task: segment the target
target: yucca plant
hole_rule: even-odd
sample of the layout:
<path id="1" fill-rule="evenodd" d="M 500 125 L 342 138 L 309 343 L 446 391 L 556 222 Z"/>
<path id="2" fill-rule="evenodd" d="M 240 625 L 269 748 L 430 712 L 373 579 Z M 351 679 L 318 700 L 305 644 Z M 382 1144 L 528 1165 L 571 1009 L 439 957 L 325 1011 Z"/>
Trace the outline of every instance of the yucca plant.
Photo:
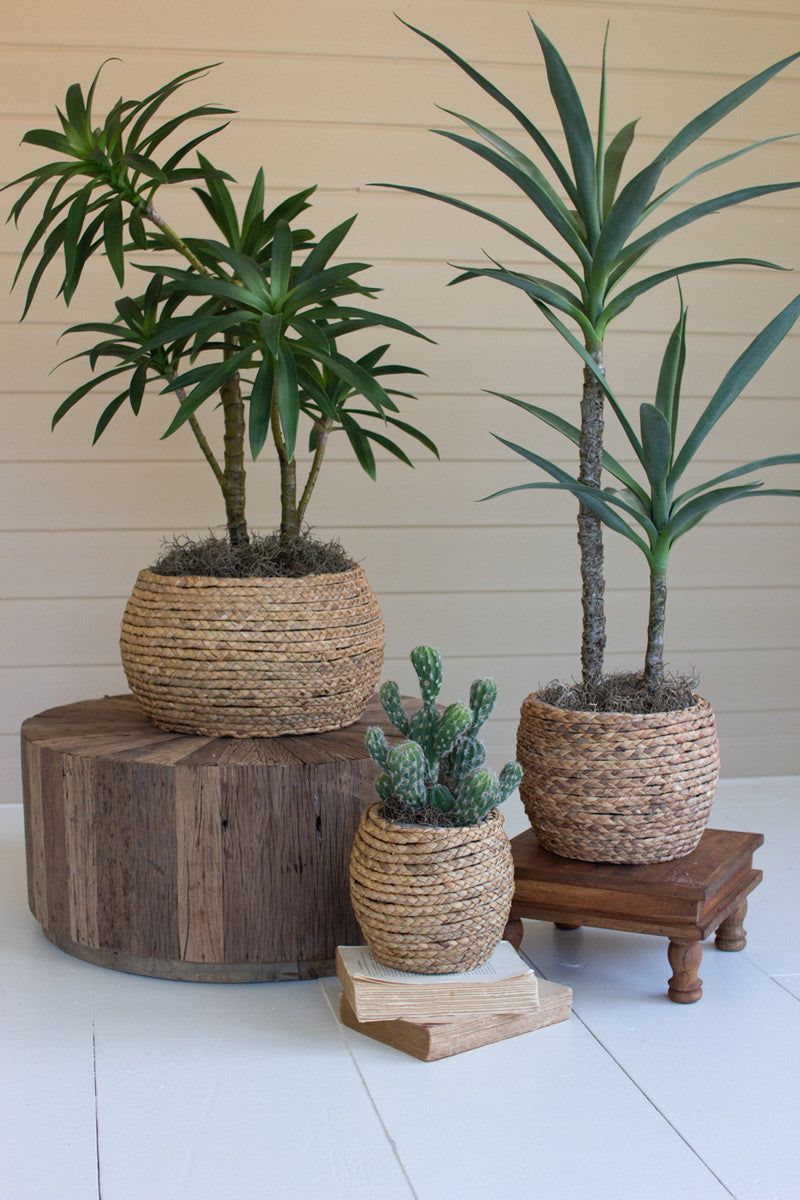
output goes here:
<path id="1" fill-rule="evenodd" d="M 553 462 L 504 438 L 499 439 L 510 449 L 545 472 L 556 482 L 529 482 L 503 489 L 494 495 L 529 489 L 556 489 L 570 492 L 589 508 L 604 525 L 630 539 L 643 553 L 648 565 L 650 582 L 647 639 L 643 676 L 644 685 L 652 694 L 662 687 L 665 677 L 663 650 L 667 594 L 667 570 L 670 553 L 676 542 L 719 506 L 751 496 L 800 496 L 800 489 L 764 488 L 760 481 L 732 482 L 770 467 L 800 463 L 800 453 L 786 453 L 753 460 L 676 495 L 679 482 L 695 458 L 699 447 L 800 317 L 800 295 L 772 319 L 731 366 L 683 443 L 679 444 L 678 428 L 682 380 L 686 354 L 686 309 L 683 304 L 663 357 L 653 402 L 640 405 L 640 437 L 626 421 L 623 428 L 646 477 L 640 484 L 614 457 L 604 452 L 604 467 L 623 487 L 589 488 Z M 552 412 L 526 405 L 527 409 L 577 445 L 581 431 Z"/>
<path id="2" fill-rule="evenodd" d="M 69 86 L 63 111 L 57 110 L 62 130 L 34 129 L 24 135 L 23 142 L 55 152 L 58 160 L 35 168 L 7 186 L 26 185 L 9 213 L 14 222 L 44 187 L 51 187 L 23 251 L 14 283 L 37 250 L 22 316 L 26 315 L 47 269 L 62 252 L 60 294 L 68 306 L 92 255 L 105 255 L 121 287 L 129 260 L 152 277 L 142 293 L 118 300 L 114 319 L 72 326 L 67 332 L 100 334 L 100 340 L 71 357 L 87 360 L 92 375 L 68 395 L 53 416 L 53 425 L 95 389 L 111 382 L 121 389 L 100 412 L 94 435 L 95 442 L 125 403 L 138 415 L 146 388 L 154 385 L 177 403 L 166 423 L 164 438 L 188 423 L 222 491 L 229 541 L 234 548 L 250 541 L 245 511 L 245 445 L 257 459 L 271 433 L 280 468 L 280 541 L 287 545 L 299 536 L 331 433 L 343 432 L 363 470 L 375 478 L 374 443 L 411 466 L 407 453 L 389 435 L 398 430 L 436 454 L 434 442 L 399 416 L 395 397 L 409 395 L 383 385 L 383 379 L 422 371 L 385 361 L 388 344 L 377 345 L 354 359 L 340 350 L 342 338 L 362 330 L 389 329 L 416 337 L 425 336 L 393 317 L 351 304 L 353 297 L 373 298 L 377 290 L 355 280 L 369 264 L 332 262 L 355 218 L 344 221 L 319 239 L 296 222 L 309 207 L 310 186 L 265 213 L 265 174 L 258 170 L 239 217 L 228 184 L 233 177 L 217 168 L 196 149 L 225 125 L 198 133 L 169 153 L 163 146 L 188 123 L 232 112 L 214 105 L 200 105 L 162 121 L 161 107 L 210 68 L 198 68 L 181 74 L 141 100 L 117 100 L 99 127 L 91 113 L 99 70 L 85 95 L 78 83 Z M 222 239 L 179 235 L 154 208 L 155 197 L 164 186 L 190 183 Z M 215 453 L 198 420 L 198 410 L 220 404 L 224 426 L 223 453 Z M 311 463 L 304 482 L 299 481 L 296 455 L 301 417 L 307 420 Z M 182 256 L 184 266 L 163 265 L 163 254 L 171 250 Z M 136 262 L 136 253 L 158 254 L 158 265 Z M 181 165 L 196 151 L 195 165 Z"/>
<path id="3" fill-rule="evenodd" d="M 443 109 L 466 126 L 468 134 L 440 128 L 433 132 L 477 155 L 513 183 L 547 222 L 555 236 L 555 250 L 495 213 L 450 195 L 402 184 L 381 184 L 435 199 L 492 223 L 549 266 L 552 278 L 510 269 L 494 259 L 484 268 L 462 268 L 454 283 L 482 277 L 518 288 L 576 352 L 584 365 L 580 408 L 578 485 L 587 491 L 580 493 L 578 532 L 581 560 L 583 626 L 581 655 L 583 695 L 589 705 L 597 698 L 602 678 L 605 640 L 602 522 L 595 505 L 588 503 L 589 491 L 602 488 L 604 396 L 628 432 L 630 425 L 607 384 L 604 359 L 607 328 L 640 297 L 665 281 L 694 271 L 736 264 L 778 269 L 776 264 L 758 259 L 737 257 L 682 263 L 630 281 L 629 277 L 647 253 L 674 233 L 708 215 L 766 195 L 798 187 L 800 182 L 768 183 L 745 187 L 689 205 L 666 220 L 655 220 L 658 209 L 689 182 L 753 149 L 781 139 L 767 138 L 699 166 L 658 192 L 663 173 L 683 152 L 797 58 L 795 53 L 763 70 L 722 97 L 679 130 L 649 163 L 623 183 L 623 172 L 638 122 L 629 121 L 609 140 L 606 129 L 606 45 L 603 50 L 596 137 L 592 135 L 583 102 L 561 55 L 539 27 L 533 22 L 568 155 L 561 158 L 534 120 L 473 66 L 438 39 L 412 26 L 407 26 L 448 57 L 516 122 L 526 140 L 525 151 L 470 117 Z M 535 408 L 502 393 L 496 394 L 540 416 Z M 541 166 L 528 156 L 531 150 L 539 153 Z"/>

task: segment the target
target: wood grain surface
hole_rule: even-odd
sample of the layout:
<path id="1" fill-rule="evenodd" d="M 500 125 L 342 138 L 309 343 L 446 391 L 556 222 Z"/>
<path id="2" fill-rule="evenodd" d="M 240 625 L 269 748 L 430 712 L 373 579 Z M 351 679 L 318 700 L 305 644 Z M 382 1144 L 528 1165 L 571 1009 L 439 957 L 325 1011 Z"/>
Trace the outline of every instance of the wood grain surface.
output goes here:
<path id="1" fill-rule="evenodd" d="M 262 980 L 332 974 L 335 945 L 362 941 L 348 895 L 348 856 L 363 807 L 372 801 L 376 768 L 363 746 L 366 726 L 386 720 L 374 699 L 359 722 L 333 733 L 251 740 L 180 735 L 155 729 L 128 696 L 113 696 L 55 708 L 26 720 L 22 727 L 23 782 L 30 908 L 52 941 L 81 958 L 136 973 L 183 979 Z"/>

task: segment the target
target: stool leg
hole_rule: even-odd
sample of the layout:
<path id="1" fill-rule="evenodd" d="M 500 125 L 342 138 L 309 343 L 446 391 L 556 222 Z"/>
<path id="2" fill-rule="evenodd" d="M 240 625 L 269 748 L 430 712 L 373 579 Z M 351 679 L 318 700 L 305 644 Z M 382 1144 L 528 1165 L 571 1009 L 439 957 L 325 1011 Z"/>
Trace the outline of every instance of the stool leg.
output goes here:
<path id="1" fill-rule="evenodd" d="M 505 927 L 503 935 L 503 940 L 508 941 L 515 950 L 519 950 L 523 937 L 523 926 L 521 918 L 515 918 L 509 920 Z"/>
<path id="2" fill-rule="evenodd" d="M 743 924 L 747 911 L 747 901 L 745 900 L 723 921 L 716 931 L 715 944 L 716 948 L 725 951 L 739 951 L 746 946 L 746 934 Z"/>
<path id="3" fill-rule="evenodd" d="M 702 960 L 702 944 L 698 941 L 671 940 L 668 949 L 668 959 L 674 975 L 669 980 L 668 993 L 669 999 L 677 1003 L 689 1004 L 700 1000 L 702 993 L 702 981 L 698 977 L 697 972 Z"/>

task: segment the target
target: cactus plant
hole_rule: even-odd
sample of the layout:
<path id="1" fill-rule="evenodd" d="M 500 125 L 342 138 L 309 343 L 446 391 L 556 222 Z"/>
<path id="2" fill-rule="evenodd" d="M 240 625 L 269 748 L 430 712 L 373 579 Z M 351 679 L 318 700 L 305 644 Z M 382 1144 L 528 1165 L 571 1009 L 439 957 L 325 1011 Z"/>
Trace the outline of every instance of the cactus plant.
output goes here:
<path id="1" fill-rule="evenodd" d="M 365 739 L 367 750 L 383 772 L 376 782 L 376 791 L 383 804 L 383 815 L 407 823 L 431 823 L 457 826 L 478 824 L 518 786 L 523 771 L 518 763 L 509 761 L 498 776 L 485 765 L 486 752 L 478 733 L 490 716 L 496 700 L 497 684 L 492 678 L 475 679 L 470 689 L 470 703 L 454 702 L 441 712 L 435 704 L 442 684 L 442 661 L 437 649 L 423 644 L 412 651 L 411 660 L 419 681 L 423 707 L 410 718 L 403 708 L 397 683 L 389 680 L 380 687 L 380 698 L 389 719 L 406 740 L 391 747 L 379 726 L 369 727 Z"/>

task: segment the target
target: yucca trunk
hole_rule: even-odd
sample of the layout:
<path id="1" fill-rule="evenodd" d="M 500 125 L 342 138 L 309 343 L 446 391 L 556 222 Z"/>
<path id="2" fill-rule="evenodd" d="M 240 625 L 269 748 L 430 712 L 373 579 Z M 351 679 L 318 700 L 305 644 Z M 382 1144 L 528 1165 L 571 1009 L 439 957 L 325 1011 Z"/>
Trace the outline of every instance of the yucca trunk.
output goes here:
<path id="1" fill-rule="evenodd" d="M 649 612 L 644 675 L 644 680 L 648 689 L 655 690 L 664 682 L 664 634 L 667 592 L 666 567 L 658 567 L 651 568 L 650 583 Z"/>
<path id="2" fill-rule="evenodd" d="M 578 517 L 578 538 L 582 587 L 581 600 L 583 617 L 581 655 L 583 689 L 585 700 L 592 704 L 598 691 L 602 677 L 606 639 L 604 596 L 605 589 L 602 521 L 581 502 Z M 580 464 L 579 483 L 598 489 L 602 486 L 603 445 L 603 393 L 597 378 L 588 367 L 584 367 L 581 407 L 581 434 L 579 446 Z M 603 347 L 589 347 L 593 359 L 599 369 L 603 371 Z"/>

